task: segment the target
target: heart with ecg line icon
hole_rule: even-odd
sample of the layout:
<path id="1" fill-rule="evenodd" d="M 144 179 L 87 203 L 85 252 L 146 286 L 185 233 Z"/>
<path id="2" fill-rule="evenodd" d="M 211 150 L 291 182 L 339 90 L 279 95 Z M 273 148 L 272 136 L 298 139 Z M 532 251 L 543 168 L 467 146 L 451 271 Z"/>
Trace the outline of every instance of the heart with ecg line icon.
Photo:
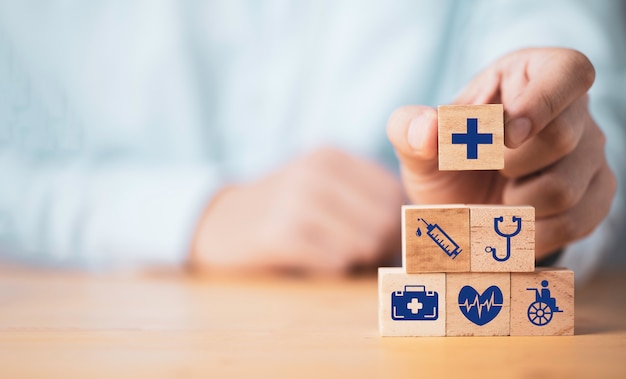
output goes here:
<path id="1" fill-rule="evenodd" d="M 493 320 L 499 313 L 503 304 L 503 296 L 501 290 L 496 286 L 489 286 L 481 295 L 473 287 L 465 285 L 461 290 L 458 297 L 458 304 L 461 311 L 466 318 L 477 325 L 482 326 Z"/>

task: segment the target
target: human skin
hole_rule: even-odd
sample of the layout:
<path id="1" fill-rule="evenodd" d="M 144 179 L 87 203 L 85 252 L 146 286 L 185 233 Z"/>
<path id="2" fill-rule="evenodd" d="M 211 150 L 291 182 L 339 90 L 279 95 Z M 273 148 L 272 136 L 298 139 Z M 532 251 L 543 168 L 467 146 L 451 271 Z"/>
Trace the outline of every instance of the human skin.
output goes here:
<path id="1" fill-rule="evenodd" d="M 225 188 L 211 200 L 198 224 L 190 256 L 190 266 L 199 272 L 220 271 L 258 271 L 285 270 L 328 275 L 341 274 L 359 266 L 377 266 L 389 261 L 400 249 L 400 208 L 406 197 L 414 204 L 474 203 L 535 206 L 536 210 L 536 258 L 540 259 L 591 232 L 607 214 L 616 190 L 616 179 L 607 164 L 604 150 L 605 136 L 589 114 L 587 92 L 595 78 L 594 68 L 584 54 L 568 49 L 545 48 L 520 50 L 498 60 L 473 79 L 454 104 L 503 103 L 505 112 L 505 169 L 498 171 L 439 172 L 437 168 L 437 110 L 419 105 L 404 106 L 393 112 L 387 126 L 387 134 L 397 153 L 400 163 L 401 181 L 375 163 L 332 148 L 324 148 L 302 156 L 271 175 L 256 181 Z"/>
<path id="2" fill-rule="evenodd" d="M 191 267 L 200 272 L 217 271 L 288 271 L 313 274 L 338 275 L 360 268 L 387 264 L 400 249 L 400 208 L 404 200 L 401 184 L 395 176 L 376 163 L 349 154 L 333 148 L 322 148 L 302 156 L 271 175 L 254 182 L 225 188 L 209 205 L 198 226 L 190 261 Z"/>
<path id="3" fill-rule="evenodd" d="M 589 234 L 607 214 L 616 190 L 616 180 L 606 161 L 604 135 L 589 113 L 587 92 L 595 78 L 594 67 L 584 55 L 574 50 L 554 48 L 541 48 L 516 51 L 499 59 L 473 79 L 456 100 L 454 104 L 473 104 L 502 103 L 505 111 L 505 169 L 498 171 L 474 171 L 440 172 L 437 168 L 437 113 L 435 109 L 423 106 L 406 106 L 395 111 L 389 119 L 387 133 L 399 157 L 404 188 L 411 202 L 422 204 L 451 203 L 474 203 L 534 206 L 536 211 L 536 258 L 540 259 L 572 242 Z"/>

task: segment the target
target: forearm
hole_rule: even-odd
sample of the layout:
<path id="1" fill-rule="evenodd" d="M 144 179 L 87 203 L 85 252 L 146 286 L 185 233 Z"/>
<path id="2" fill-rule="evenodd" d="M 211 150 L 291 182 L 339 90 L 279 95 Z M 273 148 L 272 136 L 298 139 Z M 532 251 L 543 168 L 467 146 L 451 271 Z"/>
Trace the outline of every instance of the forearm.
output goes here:
<path id="1" fill-rule="evenodd" d="M 4 227 L 0 235 L 0 244 L 3 255 L 16 259 L 45 264 L 73 265 L 98 267 L 142 263 L 181 263 L 186 257 L 195 224 L 206 200 L 215 187 L 217 179 L 206 167 L 152 167 L 144 165 L 114 166 L 96 169 L 78 165 L 59 167 L 34 167 L 14 160 L 10 162 L 3 160 L 2 181 L 11 184 L 0 187 L 0 211 L 4 216 Z"/>

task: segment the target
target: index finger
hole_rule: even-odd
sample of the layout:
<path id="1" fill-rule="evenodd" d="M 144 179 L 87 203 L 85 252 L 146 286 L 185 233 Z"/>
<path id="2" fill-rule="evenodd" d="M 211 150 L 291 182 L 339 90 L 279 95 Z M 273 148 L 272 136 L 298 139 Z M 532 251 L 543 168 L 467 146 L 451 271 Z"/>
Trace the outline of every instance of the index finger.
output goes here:
<path id="1" fill-rule="evenodd" d="M 501 85 L 502 100 L 505 108 L 505 139 L 506 145 L 513 148 L 518 146 L 538 133 L 566 108 L 571 103 L 585 93 L 593 84 L 595 77 L 595 70 L 587 57 L 578 51 L 567 49 L 538 49 L 529 52 L 529 56 L 525 57 L 524 68 L 527 81 L 522 89 L 507 88 L 506 78 Z M 506 77 L 508 73 L 504 69 L 503 76 Z M 519 80 L 515 80 L 515 86 L 519 85 Z"/>

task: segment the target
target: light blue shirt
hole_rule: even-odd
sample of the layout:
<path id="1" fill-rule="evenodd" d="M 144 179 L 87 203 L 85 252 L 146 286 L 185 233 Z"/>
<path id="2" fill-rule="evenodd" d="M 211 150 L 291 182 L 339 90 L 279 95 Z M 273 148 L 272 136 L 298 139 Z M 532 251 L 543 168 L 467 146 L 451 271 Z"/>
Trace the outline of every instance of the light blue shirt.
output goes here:
<path id="1" fill-rule="evenodd" d="M 447 104 L 477 72 L 504 53 L 528 46 L 563 46 L 575 48 L 589 56 L 597 70 L 597 80 L 591 91 L 592 114 L 609 137 L 608 156 L 623 189 L 624 151 L 626 34 L 620 1 L 315 1 L 228 1 L 214 2 L 158 1 L 58 2 L 0 1 L 0 250 L 5 257 L 46 264 L 104 267 L 115 265 L 183 262 L 198 218 L 212 194 L 227 182 L 252 180 L 270 172 L 311 148 L 329 144 L 381 161 L 393 170 L 398 164 L 385 135 L 386 119 L 394 108 L 407 104 Z M 583 274 L 590 271 L 622 227 L 622 195 L 618 196 L 610 216 L 592 236 L 569 247 L 561 262 Z"/>

